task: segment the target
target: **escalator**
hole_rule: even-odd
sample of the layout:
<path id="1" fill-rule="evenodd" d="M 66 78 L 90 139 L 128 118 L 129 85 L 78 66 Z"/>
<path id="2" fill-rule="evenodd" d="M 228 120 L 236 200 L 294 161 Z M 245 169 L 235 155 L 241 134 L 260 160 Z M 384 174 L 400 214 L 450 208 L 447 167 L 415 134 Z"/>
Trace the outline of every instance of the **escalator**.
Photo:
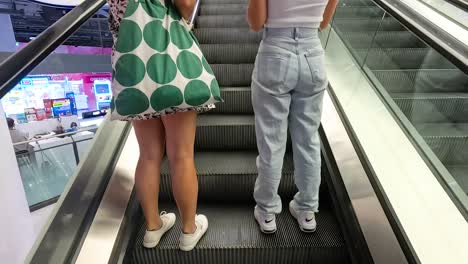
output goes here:
<path id="1" fill-rule="evenodd" d="M 283 212 L 277 216 L 278 232 L 268 236 L 261 233 L 253 216 L 254 203 L 252 195 L 256 176 L 256 159 L 257 153 L 250 87 L 253 68 L 262 33 L 250 33 L 245 17 L 247 0 L 202 0 L 196 20 L 194 32 L 206 57 L 218 79 L 225 102 L 212 111 L 199 116 L 195 146 L 195 160 L 199 182 L 198 212 L 206 215 L 209 220 L 209 230 L 193 252 L 179 251 L 180 220 L 163 238 L 155 249 L 145 249 L 142 245 L 145 228 L 144 219 L 133 190 L 133 180 L 113 181 L 123 172 L 131 172 L 135 164 L 124 159 L 132 156 L 135 142 L 130 126 L 122 122 L 104 122 L 87 159 L 82 162 L 58 203 L 58 208 L 49 225 L 31 252 L 29 263 L 104 263 L 97 260 L 99 254 L 110 254 L 105 263 L 355 263 L 373 263 L 380 255 L 374 252 L 377 243 L 371 239 L 387 240 L 382 229 L 371 227 L 376 232 L 371 238 L 360 224 L 360 214 L 354 211 L 353 199 L 365 203 L 369 191 L 361 190 L 352 198 L 336 163 L 350 160 L 335 160 L 322 127 L 321 139 L 323 143 L 322 183 L 320 189 L 320 212 L 316 215 L 318 227 L 314 234 L 303 234 L 286 208 L 296 191 L 293 174 L 294 170 L 291 147 L 288 141 L 279 193 L 283 200 Z M 468 156 L 468 107 L 468 76 L 431 48 L 370 0 L 342 0 L 331 26 L 383 97 L 388 95 L 456 178 L 462 183 L 467 172 Z M 379 212 L 386 216 L 384 223 L 398 240 L 398 253 L 393 252 L 394 247 L 388 243 L 381 251 L 389 255 L 387 263 L 417 263 L 416 258 L 396 220 L 392 219 L 390 209 L 380 196 L 379 211 L 366 212 L 363 218 L 378 219 Z M 177 212 L 172 195 L 168 161 L 164 160 L 161 170 L 160 211 Z M 105 3 L 86 1 L 80 10 L 97 9 Z M 10 73 L 14 77 L 3 78 L 0 71 L 0 80 L 7 80 L 11 84 L 20 77 L 20 73 Z M 321 39 L 325 47 L 330 32 L 322 32 Z M 65 40 L 66 32 L 56 36 L 57 42 Z M 34 67 L 32 63 L 20 71 L 25 74 Z M 104 199 L 110 199 L 116 203 L 106 207 Z M 104 235 L 112 229 L 114 233 L 112 240 Z M 87 20 L 77 11 L 74 19 Z M 38 64 L 46 55 L 33 58 Z M 71 32 L 80 25 L 66 28 Z M 38 51 L 50 52 L 51 48 L 44 48 Z M 128 191 L 128 198 L 122 193 L 117 190 Z M 91 247 L 92 253 L 84 252 Z M 360 165 L 364 158 L 359 156 Z M 98 236 L 89 238 L 91 233 Z"/>
<path id="2" fill-rule="evenodd" d="M 468 194 L 468 75 L 459 69 L 451 62 L 402 25 L 398 20 L 386 13 L 371 0 L 346 0 L 344 4 L 339 6 L 336 12 L 333 26 L 337 33 L 342 39 L 358 62 L 364 65 L 366 73 L 380 91 L 383 97 L 388 99 L 397 106 L 397 111 L 404 115 L 439 159 L 463 190 Z"/>
<path id="3" fill-rule="evenodd" d="M 178 241 L 181 230 L 180 221 L 162 240 L 159 246 L 153 249 L 146 249 L 141 246 L 145 230 L 142 215 L 138 212 L 136 229 L 131 230 L 124 263 L 161 263 L 168 259 L 172 263 L 234 263 L 285 263 L 350 263 L 347 247 L 337 219 L 326 183 L 322 184 L 320 195 L 320 212 L 317 216 L 318 228 L 315 234 L 310 235 L 302 233 L 286 208 L 296 191 L 294 184 L 292 154 L 290 147 L 285 157 L 282 181 L 278 191 L 283 199 L 283 211 L 278 217 L 278 232 L 272 236 L 265 236 L 259 230 L 253 216 L 254 203 L 252 194 L 256 176 L 256 159 L 257 153 L 253 111 L 251 103 L 250 85 L 252 72 L 261 34 L 250 32 L 245 22 L 246 1 L 227 0 L 219 1 L 207 0 L 201 2 L 199 14 L 194 32 L 206 57 L 217 77 L 225 103 L 218 105 L 216 110 L 199 116 L 195 148 L 195 159 L 199 180 L 199 196 L 198 211 L 206 215 L 211 223 L 209 229 L 195 251 L 183 254 L 179 250 Z M 163 164 L 160 199 L 160 209 L 168 211 L 177 211 L 171 192 L 168 165 L 166 159 Z M 327 178 L 327 171 L 325 166 L 322 174 Z"/>

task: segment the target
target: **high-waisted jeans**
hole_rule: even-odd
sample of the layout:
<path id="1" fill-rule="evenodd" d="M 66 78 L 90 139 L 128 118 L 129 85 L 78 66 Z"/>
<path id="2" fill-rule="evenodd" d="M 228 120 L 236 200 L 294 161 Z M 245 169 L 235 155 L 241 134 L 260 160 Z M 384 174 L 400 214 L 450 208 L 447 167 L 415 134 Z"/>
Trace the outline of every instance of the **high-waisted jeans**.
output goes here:
<path id="1" fill-rule="evenodd" d="M 257 159 L 258 177 L 256 181 L 254 195 L 258 208 L 261 212 L 276 214 L 280 213 L 282 209 L 281 199 L 277 193 L 281 178 L 283 163 L 286 147 L 288 127 L 291 136 L 295 170 L 294 175 L 298 191 L 294 198 L 297 210 L 318 211 L 318 196 L 321 179 L 321 163 L 320 142 L 318 133 L 321 117 L 323 96 L 328 83 L 324 62 L 324 52 L 319 37 L 317 29 L 307 28 L 290 28 L 276 29 L 268 28 L 264 30 L 264 35 L 259 49 L 252 78 L 252 98 L 255 115 L 256 133 L 259 155 Z"/>

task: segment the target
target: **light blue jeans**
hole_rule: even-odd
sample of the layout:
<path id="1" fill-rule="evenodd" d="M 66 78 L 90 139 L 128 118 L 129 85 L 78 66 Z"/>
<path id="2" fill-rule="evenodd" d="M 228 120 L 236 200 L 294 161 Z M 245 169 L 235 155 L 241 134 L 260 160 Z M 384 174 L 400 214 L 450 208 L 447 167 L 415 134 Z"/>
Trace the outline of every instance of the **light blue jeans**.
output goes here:
<path id="1" fill-rule="evenodd" d="M 295 169 L 294 176 L 296 185 L 299 191 L 294 197 L 296 210 L 318 211 L 318 196 L 321 179 L 321 165 L 320 142 L 318 132 L 321 119 L 324 92 L 328 84 L 324 63 L 324 52 L 319 38 L 317 29 L 305 28 L 294 28 L 276 29 L 266 28 L 264 34 L 255 63 L 255 67 L 252 78 L 252 98 L 255 115 L 256 135 L 259 154 L 257 159 L 258 177 L 256 181 L 254 195 L 259 210 L 264 213 L 279 214 L 282 209 L 282 203 L 278 193 L 278 188 L 281 180 L 283 161 L 286 147 L 288 127 L 291 135 Z"/>

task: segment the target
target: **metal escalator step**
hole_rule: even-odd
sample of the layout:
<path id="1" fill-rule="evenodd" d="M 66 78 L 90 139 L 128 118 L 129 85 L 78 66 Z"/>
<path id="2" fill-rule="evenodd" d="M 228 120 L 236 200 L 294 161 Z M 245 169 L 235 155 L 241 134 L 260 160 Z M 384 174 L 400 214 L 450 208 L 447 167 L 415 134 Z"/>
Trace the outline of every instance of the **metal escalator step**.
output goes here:
<path id="1" fill-rule="evenodd" d="M 444 164 L 457 165 L 464 165 L 468 164 L 468 123 L 427 123 L 425 124 L 415 124 L 416 130 L 422 135 L 424 139 L 438 157 Z"/>
<path id="2" fill-rule="evenodd" d="M 295 220 L 286 209 L 277 216 L 278 230 L 276 234 L 267 236 L 262 234 L 259 230 L 253 216 L 253 205 L 199 204 L 198 212 L 205 214 L 209 220 L 209 229 L 194 251 L 186 252 L 181 252 L 179 248 L 179 237 L 181 233 L 181 221 L 176 221 L 176 225 L 161 239 L 160 243 L 156 248 L 150 249 L 143 248 L 142 244 L 145 231 L 145 227 L 141 222 L 136 238 L 136 243 L 131 254 L 129 263 L 148 264 L 152 263 L 176 264 L 251 264 L 292 263 L 296 264 L 309 263 L 338 263 L 342 264 L 349 263 L 346 246 L 333 212 L 329 209 L 322 209 L 317 216 L 318 230 L 312 234 L 306 234 L 300 231 Z M 161 209 L 176 212 L 177 208 L 162 205 Z"/>
<path id="3" fill-rule="evenodd" d="M 194 32 L 197 38 L 201 44 L 221 44 L 254 43 L 259 43 L 262 38 L 262 33 L 251 32 L 248 28 L 230 28 L 228 31 L 224 28 L 195 28 Z"/>
<path id="4" fill-rule="evenodd" d="M 199 28 L 243 28 L 241 27 L 248 28 L 249 26 L 245 15 L 238 15 L 220 16 L 214 15 L 206 16 L 205 15 L 197 17 L 196 22 L 196 26 Z"/>
<path id="5" fill-rule="evenodd" d="M 243 4 L 202 4 L 200 7 L 200 11 L 199 15 L 246 15 L 247 8 L 247 4 L 245 3 L 241 3 Z"/>
<path id="6" fill-rule="evenodd" d="M 358 6 L 353 6 L 349 7 L 348 6 L 344 7 L 341 7 L 336 9 L 334 17 L 334 19 L 342 19 L 357 18 L 355 19 L 362 18 L 368 18 L 383 17 L 384 13 L 384 12 L 380 7 L 374 6 L 366 6 L 362 7 Z"/>
<path id="7" fill-rule="evenodd" d="M 201 48 L 205 57 L 210 64 L 239 64 L 254 63 L 258 51 L 259 45 L 257 44 L 237 44 L 200 44 Z"/>
<path id="8" fill-rule="evenodd" d="M 407 31 L 398 21 L 391 17 L 388 17 L 383 19 L 379 18 L 373 18 L 351 19 L 341 19 L 333 21 L 333 27 L 339 31 L 344 32 L 358 32 L 369 31 L 374 32 L 377 30 L 384 32 L 387 31 Z"/>
<path id="9" fill-rule="evenodd" d="M 430 93 L 412 94 L 398 93 L 396 94 L 392 94 L 393 99 L 406 116 L 413 124 L 426 123 L 444 123 L 448 122 L 459 123 L 468 123 L 468 93 Z"/>
<path id="10" fill-rule="evenodd" d="M 395 31 L 379 32 L 377 33 L 369 31 L 370 32 L 339 32 L 340 36 L 347 45 L 354 49 L 384 48 L 423 48 L 427 47 L 425 44 L 410 32 L 402 31 Z"/>
<path id="11" fill-rule="evenodd" d="M 200 202 L 206 201 L 241 202 L 253 202 L 253 193 L 257 172 L 256 164 L 257 152 L 195 152 L 195 161 L 199 184 L 199 193 L 198 198 Z M 284 161 L 282 178 L 278 192 L 281 197 L 285 199 L 291 199 L 297 191 L 294 182 L 294 170 L 292 158 L 292 154 L 286 154 Z M 160 201 L 173 201 L 170 176 L 169 164 L 166 158 L 162 164 L 161 173 Z"/>
<path id="12" fill-rule="evenodd" d="M 249 64 L 212 64 L 211 66 L 214 72 L 220 86 L 231 87 L 243 87 L 251 85 L 251 80 L 254 64 L 253 63 Z"/>
<path id="13" fill-rule="evenodd" d="M 430 48 L 399 48 L 397 49 L 375 49 L 370 52 L 366 64 L 372 69 L 457 69 L 454 65 L 444 57 Z"/>
<path id="14" fill-rule="evenodd" d="M 372 71 L 376 78 L 389 93 L 420 93 L 433 92 L 437 93 L 458 92 L 462 93 L 466 91 L 466 87 L 468 87 L 468 76 L 459 70 L 457 69 L 432 69 L 428 70 L 376 70 Z"/>
<path id="15" fill-rule="evenodd" d="M 220 114 L 218 113 L 227 114 L 253 114 L 253 109 L 251 99 L 251 87 L 221 87 L 221 95 L 224 100 L 224 102 L 216 105 L 216 108 L 211 111 L 207 112 L 207 114 Z"/>
<path id="16" fill-rule="evenodd" d="M 256 150 L 255 126 L 254 117 L 249 115 L 200 115 L 198 119 L 197 131 L 195 143 L 195 149 L 198 151 L 222 151 L 245 150 Z"/>
<path id="17" fill-rule="evenodd" d="M 402 69 L 457 69 L 454 65 L 444 57 L 430 48 L 374 48 L 369 51 L 366 49 L 356 51 L 356 55 L 360 58 L 367 58 L 365 63 L 371 70 Z"/>

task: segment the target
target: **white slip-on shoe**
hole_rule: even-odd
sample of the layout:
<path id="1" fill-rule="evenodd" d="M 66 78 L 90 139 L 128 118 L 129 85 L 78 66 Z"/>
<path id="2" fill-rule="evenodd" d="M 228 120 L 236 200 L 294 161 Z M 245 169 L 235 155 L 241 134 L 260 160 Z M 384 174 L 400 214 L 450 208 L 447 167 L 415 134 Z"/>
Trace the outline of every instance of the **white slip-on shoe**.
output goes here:
<path id="1" fill-rule="evenodd" d="M 182 251 L 190 251 L 195 248 L 195 247 L 199 241 L 207 231 L 208 227 L 208 221 L 207 216 L 199 214 L 201 215 L 196 215 L 195 219 L 195 223 L 197 228 L 193 234 L 185 234 L 183 233 L 180 238 L 180 242 L 179 246 Z"/>
<path id="2" fill-rule="evenodd" d="M 167 213 L 164 211 L 160 213 L 161 222 L 162 220 L 162 225 L 160 229 L 156 230 L 148 231 L 147 229 L 146 231 L 143 242 L 143 246 L 146 248 L 151 248 L 155 247 L 159 244 L 160 240 L 164 234 L 174 226 L 176 219 L 176 215 L 173 213 Z"/>
<path id="3" fill-rule="evenodd" d="M 317 226 L 315 217 L 315 213 L 312 211 L 302 211 L 296 210 L 294 200 L 289 203 L 289 209 L 291 214 L 297 221 L 302 232 L 311 233 L 316 231 L 316 226 Z"/>
<path id="4" fill-rule="evenodd" d="M 254 216 L 256 220 L 259 225 L 261 231 L 266 234 L 271 234 L 275 233 L 277 229 L 276 222 L 276 218 L 274 214 L 265 214 L 260 212 L 257 207 L 255 207 L 254 214 Z"/>

